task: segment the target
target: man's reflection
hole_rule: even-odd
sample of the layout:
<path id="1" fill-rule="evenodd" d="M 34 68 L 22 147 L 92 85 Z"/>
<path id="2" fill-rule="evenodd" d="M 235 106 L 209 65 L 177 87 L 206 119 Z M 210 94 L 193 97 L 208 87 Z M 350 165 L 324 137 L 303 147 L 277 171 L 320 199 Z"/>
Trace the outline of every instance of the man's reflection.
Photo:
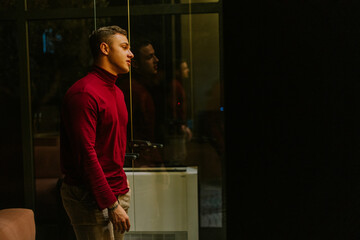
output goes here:
<path id="1" fill-rule="evenodd" d="M 167 92 L 167 99 L 168 111 L 170 112 L 171 120 L 175 123 L 180 124 L 184 124 L 186 120 L 186 113 L 187 109 L 186 102 L 186 96 L 185 91 L 183 86 L 184 82 L 189 78 L 189 70 L 187 62 L 184 60 L 176 63 L 176 68 L 175 77 L 169 85 L 169 88 Z"/>
<path id="2" fill-rule="evenodd" d="M 184 165 L 187 155 L 186 146 L 186 142 L 192 138 L 192 133 L 190 129 L 187 125 L 188 120 L 187 111 L 187 98 L 186 93 L 184 88 L 184 84 L 189 80 L 189 74 L 190 70 L 186 60 L 181 60 L 175 62 L 175 78 L 171 80 L 167 88 L 166 94 L 167 108 L 168 117 L 167 128 L 167 135 L 166 140 L 167 144 L 165 150 L 165 158 L 174 165 Z"/>
<path id="3" fill-rule="evenodd" d="M 135 42 L 132 46 L 132 50 L 135 56 L 132 62 L 131 85 L 133 121 L 133 138 L 136 140 L 144 140 L 153 142 L 162 142 L 162 127 L 161 123 L 163 119 L 163 109 L 162 105 L 164 100 L 160 85 L 161 79 L 158 68 L 159 60 L 155 54 L 154 48 L 152 44 L 148 39 Z M 136 160 L 138 166 L 157 166 L 162 163 L 162 158 L 159 149 L 146 148 L 148 149 L 138 149 L 140 156 L 138 160 Z M 126 103 L 130 110 L 130 92 L 129 79 L 123 79 L 120 82 L 119 87 L 123 90 Z"/>
<path id="4" fill-rule="evenodd" d="M 160 143 L 164 144 L 164 149 L 142 148 L 141 147 L 133 151 L 141 154 L 135 162 L 137 167 L 169 166 L 175 166 L 186 165 L 187 150 L 186 149 L 187 142 L 192 139 L 192 132 L 188 126 L 189 120 L 189 116 L 187 106 L 187 97 L 184 85 L 188 83 L 190 71 L 186 60 L 176 60 L 174 77 L 170 77 L 168 81 L 164 81 L 164 74 L 159 68 L 159 59 L 156 54 L 153 44 L 148 40 L 141 40 L 133 43 L 131 47 L 135 57 L 132 59 L 131 82 L 132 104 L 133 140 L 145 140 L 154 143 Z M 130 109 L 130 89 L 128 76 L 119 81 L 119 86 L 124 93 L 125 99 L 128 109 Z M 128 134 L 130 137 L 130 128 Z"/>

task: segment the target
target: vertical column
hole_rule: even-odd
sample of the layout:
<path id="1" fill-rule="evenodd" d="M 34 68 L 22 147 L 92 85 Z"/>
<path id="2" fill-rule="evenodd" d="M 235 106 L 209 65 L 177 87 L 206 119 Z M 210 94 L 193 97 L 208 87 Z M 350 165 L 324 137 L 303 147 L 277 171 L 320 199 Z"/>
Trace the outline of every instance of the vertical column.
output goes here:
<path id="1" fill-rule="evenodd" d="M 31 88 L 30 79 L 29 56 L 28 33 L 28 22 L 26 18 L 27 5 L 26 0 L 18 0 L 17 6 L 18 16 L 17 22 L 18 36 L 19 62 L 20 82 L 21 104 L 21 117 L 22 135 L 23 157 L 24 190 L 25 202 L 25 208 L 35 209 L 35 191 L 34 172 L 33 149 L 33 145 L 31 107 Z"/>

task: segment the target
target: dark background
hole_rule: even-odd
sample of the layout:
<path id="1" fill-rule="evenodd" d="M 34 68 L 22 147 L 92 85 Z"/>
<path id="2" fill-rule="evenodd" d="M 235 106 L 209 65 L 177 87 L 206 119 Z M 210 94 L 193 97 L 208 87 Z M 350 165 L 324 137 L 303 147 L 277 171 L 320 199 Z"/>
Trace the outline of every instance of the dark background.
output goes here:
<path id="1" fill-rule="evenodd" d="M 360 239 L 360 156 L 359 152 L 360 138 L 359 124 L 360 120 L 360 70 L 358 65 L 360 61 L 360 9 L 357 1 L 246 1 L 224 1 L 224 8 L 225 102 L 227 160 L 226 164 L 227 184 L 227 227 L 228 239 Z"/>

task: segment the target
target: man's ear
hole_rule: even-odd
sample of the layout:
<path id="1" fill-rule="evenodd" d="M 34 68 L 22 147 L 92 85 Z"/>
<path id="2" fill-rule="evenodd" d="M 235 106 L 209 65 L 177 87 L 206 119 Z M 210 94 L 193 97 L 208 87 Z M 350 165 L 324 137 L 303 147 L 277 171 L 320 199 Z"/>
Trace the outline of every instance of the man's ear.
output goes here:
<path id="1" fill-rule="evenodd" d="M 100 45 L 100 49 L 101 53 L 107 56 L 109 53 L 110 49 L 108 44 L 104 42 L 103 41 Z"/>

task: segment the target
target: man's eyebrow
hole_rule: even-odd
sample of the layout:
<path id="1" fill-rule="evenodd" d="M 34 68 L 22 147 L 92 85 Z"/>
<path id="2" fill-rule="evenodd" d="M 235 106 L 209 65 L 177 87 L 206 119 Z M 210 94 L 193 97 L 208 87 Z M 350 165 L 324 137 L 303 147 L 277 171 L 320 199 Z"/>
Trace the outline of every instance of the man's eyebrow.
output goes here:
<path id="1" fill-rule="evenodd" d="M 129 45 L 129 43 L 127 42 L 122 42 L 121 44 Z"/>

